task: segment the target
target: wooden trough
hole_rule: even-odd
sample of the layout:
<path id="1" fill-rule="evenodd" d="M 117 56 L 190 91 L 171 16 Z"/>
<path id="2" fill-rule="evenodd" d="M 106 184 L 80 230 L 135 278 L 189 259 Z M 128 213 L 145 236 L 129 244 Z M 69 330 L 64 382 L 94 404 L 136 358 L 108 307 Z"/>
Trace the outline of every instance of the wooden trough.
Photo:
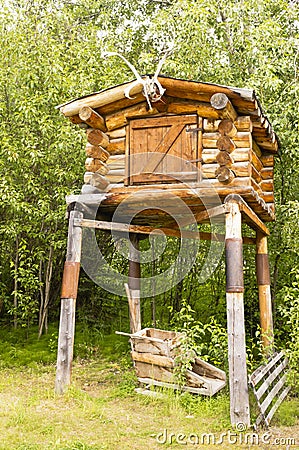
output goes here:
<path id="1" fill-rule="evenodd" d="M 181 345 L 183 334 L 173 331 L 169 331 L 152 328 L 145 328 L 131 335 L 132 357 L 139 382 L 149 386 L 153 385 L 175 389 L 181 389 L 192 393 L 211 396 L 216 393 L 226 385 L 226 373 L 196 356 L 192 366 L 192 370 L 186 370 L 186 385 L 182 387 L 178 385 L 174 372 L 176 362 L 176 358 L 180 356 L 180 352 L 182 352 Z"/>

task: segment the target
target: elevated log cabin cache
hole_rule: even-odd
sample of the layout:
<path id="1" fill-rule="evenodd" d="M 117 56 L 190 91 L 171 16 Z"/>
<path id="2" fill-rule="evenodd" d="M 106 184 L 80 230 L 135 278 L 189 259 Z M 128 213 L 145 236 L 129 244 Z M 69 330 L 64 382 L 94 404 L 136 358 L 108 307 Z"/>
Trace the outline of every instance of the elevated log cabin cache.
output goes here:
<path id="1" fill-rule="evenodd" d="M 126 83 L 71 101 L 58 107 L 61 113 L 74 124 L 86 130 L 86 153 L 84 183 L 81 196 L 68 196 L 68 204 L 81 204 L 81 210 L 70 212 L 68 250 L 63 279 L 61 317 L 56 385 L 57 392 L 62 392 L 69 383 L 73 350 L 74 316 L 79 275 L 82 227 L 87 227 L 130 232 L 137 248 L 139 235 L 148 235 L 158 229 L 171 236 L 220 240 L 225 241 L 227 281 L 226 285 L 229 346 L 229 374 L 231 398 L 231 422 L 250 423 L 246 359 L 243 296 L 244 291 L 242 249 L 243 243 L 256 245 L 256 269 L 259 292 L 260 319 L 265 351 L 270 352 L 273 345 L 273 333 L 267 239 L 269 232 L 266 223 L 275 220 L 273 175 L 274 159 L 279 147 L 278 139 L 262 109 L 254 91 L 201 82 L 189 81 L 160 76 L 158 80 L 164 91 L 163 97 L 152 95 L 149 103 L 144 95 L 143 86 L 134 82 Z M 184 208 L 173 217 L 169 212 L 173 195 L 179 197 L 198 224 L 208 222 L 212 216 L 225 218 L 226 230 L 225 236 L 183 230 L 178 224 L 178 214 L 184 223 Z M 140 294 L 138 280 L 140 269 L 137 259 L 133 254 L 129 264 L 129 282 L 132 300 L 138 315 Z M 134 193 L 139 193 L 126 206 L 121 223 L 113 222 L 112 217 L 117 207 Z M 84 206 L 99 204 L 97 221 L 84 217 Z M 241 225 L 243 221 L 257 233 L 255 238 L 242 236 Z M 141 329 L 141 319 L 137 317 L 131 324 L 131 333 Z M 215 194 L 221 201 L 215 205 Z"/>

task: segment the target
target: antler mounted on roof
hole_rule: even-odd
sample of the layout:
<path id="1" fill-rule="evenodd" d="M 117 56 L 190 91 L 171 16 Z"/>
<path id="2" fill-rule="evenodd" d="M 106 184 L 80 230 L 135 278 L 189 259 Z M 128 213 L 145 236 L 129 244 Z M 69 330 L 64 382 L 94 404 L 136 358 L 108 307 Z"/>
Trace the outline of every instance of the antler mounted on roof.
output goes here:
<path id="1" fill-rule="evenodd" d="M 164 94 L 165 90 L 162 86 L 158 80 L 158 76 L 163 65 L 166 59 L 171 53 L 173 50 L 173 46 L 167 50 L 158 64 L 157 68 L 153 77 L 149 76 L 142 78 L 134 66 L 122 55 L 116 52 L 103 52 L 102 57 L 118 56 L 125 62 L 134 74 L 137 80 L 127 88 L 124 93 L 127 98 L 131 98 L 130 93 L 133 88 L 138 85 L 143 85 L 143 95 L 145 96 L 150 109 L 151 111 L 152 107 L 151 102 L 155 102 L 159 101 Z"/>

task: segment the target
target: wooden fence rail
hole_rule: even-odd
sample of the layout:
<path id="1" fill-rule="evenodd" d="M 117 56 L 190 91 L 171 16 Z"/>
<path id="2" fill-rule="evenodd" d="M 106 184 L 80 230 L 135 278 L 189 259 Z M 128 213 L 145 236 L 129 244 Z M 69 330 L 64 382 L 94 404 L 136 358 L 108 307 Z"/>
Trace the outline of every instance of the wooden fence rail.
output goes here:
<path id="1" fill-rule="evenodd" d="M 261 425 L 265 425 L 268 427 L 273 416 L 276 411 L 289 392 L 291 386 L 286 386 L 288 366 L 288 360 L 283 352 L 275 353 L 271 358 L 268 363 L 258 368 L 249 378 L 249 383 L 253 390 L 260 412 L 255 424 L 256 428 Z"/>

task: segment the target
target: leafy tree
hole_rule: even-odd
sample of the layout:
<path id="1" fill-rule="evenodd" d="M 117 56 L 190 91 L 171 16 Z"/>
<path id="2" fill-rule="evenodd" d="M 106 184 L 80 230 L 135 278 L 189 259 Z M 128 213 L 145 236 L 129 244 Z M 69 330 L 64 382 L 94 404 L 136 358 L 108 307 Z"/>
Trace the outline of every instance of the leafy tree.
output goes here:
<path id="1" fill-rule="evenodd" d="M 264 0 L 120 0 L 75 0 L 71 2 L 63 0 L 9 0 L 0 8 L 0 38 L 2 53 L 0 64 L 0 163 L 1 173 L 0 312 L 3 318 L 12 317 L 15 324 L 24 325 L 39 322 L 41 332 L 46 327 L 48 312 L 53 319 L 57 318 L 59 290 L 66 242 L 65 195 L 80 190 L 84 163 L 84 134 L 60 116 L 54 106 L 69 99 L 132 79 L 133 75 L 125 64 L 114 58 L 105 59 L 101 57 L 103 51 L 118 51 L 128 58 L 142 74 L 154 72 L 163 53 L 174 42 L 174 51 L 166 60 L 162 72 L 171 76 L 207 81 L 256 89 L 262 104 L 280 138 L 281 148 L 276 164 L 275 177 L 277 220 L 271 227 L 270 249 L 273 297 L 277 305 L 276 322 L 280 330 L 279 338 L 282 344 L 286 342 L 288 330 L 283 311 L 289 309 L 282 293 L 289 291 L 293 295 L 295 278 L 298 274 L 298 174 L 298 63 L 299 43 L 298 2 L 283 0 L 272 2 Z M 225 320 L 224 267 L 222 260 L 218 270 L 204 287 L 197 283 L 198 268 L 202 262 L 199 257 L 197 263 L 184 281 L 170 291 L 143 302 L 145 323 L 166 324 L 171 318 L 167 305 L 179 312 L 186 299 L 201 319 L 208 323 L 209 315 L 214 316 L 223 324 Z M 111 323 L 127 316 L 127 306 L 117 298 L 104 292 L 89 280 L 82 278 L 78 302 L 80 318 L 86 320 L 92 304 L 91 320 L 96 321 L 99 314 Z M 246 325 L 252 337 L 257 329 L 258 311 L 252 250 L 244 252 L 246 277 Z M 144 276 L 162 272 L 168 263 L 169 256 L 175 248 L 174 244 L 154 265 L 143 266 Z M 125 272 L 118 255 L 111 251 L 111 262 Z"/>

